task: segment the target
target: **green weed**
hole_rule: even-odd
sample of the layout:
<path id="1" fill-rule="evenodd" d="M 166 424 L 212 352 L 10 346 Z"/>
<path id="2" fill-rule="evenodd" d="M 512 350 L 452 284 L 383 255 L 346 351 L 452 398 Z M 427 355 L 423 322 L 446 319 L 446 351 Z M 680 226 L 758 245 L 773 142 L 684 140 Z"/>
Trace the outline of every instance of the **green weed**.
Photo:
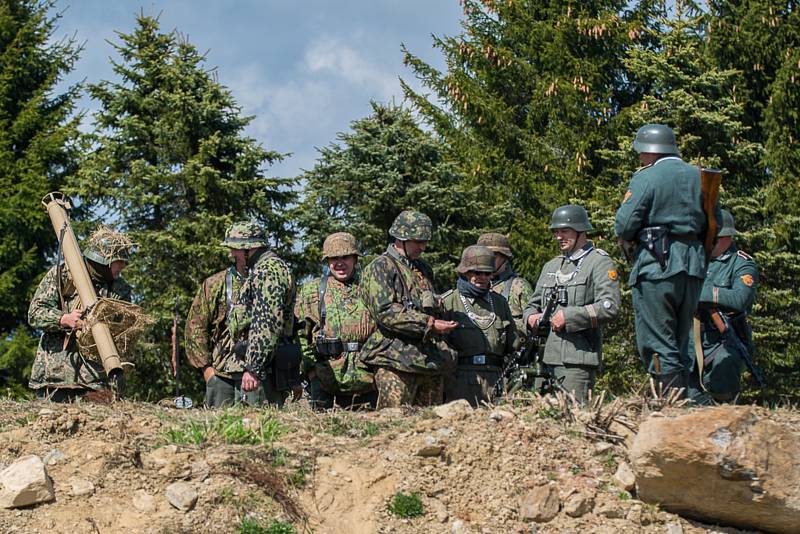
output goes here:
<path id="1" fill-rule="evenodd" d="M 347 436 L 355 438 L 372 437 L 380 434 L 380 427 L 374 422 L 368 421 L 346 412 L 332 413 L 323 419 L 323 431 L 334 436 Z"/>
<path id="2" fill-rule="evenodd" d="M 282 521 L 276 519 L 272 519 L 267 526 L 263 526 L 257 519 L 245 516 L 239 524 L 236 532 L 239 534 L 298 534 L 295 528 L 291 523 Z"/>
<path id="3" fill-rule="evenodd" d="M 389 512 L 401 518 L 411 518 L 420 516 L 424 514 L 424 508 L 419 494 L 415 492 L 408 494 L 401 492 L 397 492 L 392 499 L 387 508 Z"/>
<path id="4" fill-rule="evenodd" d="M 269 413 L 265 413 L 247 421 L 241 414 L 222 412 L 218 414 L 210 414 L 202 418 L 189 418 L 183 421 L 180 426 L 168 428 L 164 433 L 165 440 L 169 443 L 185 445 L 202 445 L 209 442 L 220 441 L 229 444 L 254 445 L 270 445 L 280 436 L 286 432 L 287 428 Z"/>

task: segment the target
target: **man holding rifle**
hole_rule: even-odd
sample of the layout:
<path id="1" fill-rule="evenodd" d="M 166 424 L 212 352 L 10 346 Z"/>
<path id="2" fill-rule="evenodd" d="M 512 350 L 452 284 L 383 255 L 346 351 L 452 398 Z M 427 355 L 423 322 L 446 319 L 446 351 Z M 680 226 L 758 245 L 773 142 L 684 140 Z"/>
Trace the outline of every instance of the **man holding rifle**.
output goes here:
<path id="1" fill-rule="evenodd" d="M 690 382 L 689 397 L 698 402 L 704 404 L 710 403 L 712 399 L 719 402 L 728 402 L 734 400 L 740 389 L 740 377 L 743 367 L 747 366 L 756 381 L 761 382 L 760 372 L 752 363 L 753 348 L 751 330 L 747 320 L 755 299 L 759 278 L 757 266 L 752 257 L 737 248 L 733 238 L 737 234 L 731 212 L 722 209 L 722 224 L 698 303 L 698 314 L 700 321 L 699 337 L 702 344 L 703 361 L 697 358 Z"/>
<path id="2" fill-rule="evenodd" d="M 602 325 L 616 318 L 621 303 L 616 266 L 607 253 L 595 247 L 587 237 L 587 232 L 593 229 L 585 209 L 578 205 L 565 205 L 556 209 L 552 216 L 550 227 L 562 253 L 544 265 L 534 290 L 533 297 L 525 309 L 524 316 L 527 326 L 536 331 L 548 303 L 555 298 L 556 306 L 550 322 L 551 330 L 544 347 L 543 362 L 565 390 L 573 393 L 580 403 L 586 402 L 588 392 L 593 386 L 602 357 Z"/>
<path id="3" fill-rule="evenodd" d="M 646 370 L 655 380 L 657 389 L 664 393 L 671 389 L 686 389 L 693 358 L 688 349 L 693 317 L 705 276 L 706 258 L 705 237 L 715 238 L 715 223 L 721 218 L 716 200 L 717 191 L 709 190 L 704 199 L 711 202 L 710 210 L 703 206 L 705 189 L 700 177 L 705 175 L 698 166 L 688 164 L 681 160 L 673 131 L 667 125 L 647 124 L 638 130 L 632 145 L 644 167 L 635 172 L 616 215 L 615 230 L 625 250 L 630 251 L 632 264 L 628 283 L 632 288 L 637 348 Z"/>

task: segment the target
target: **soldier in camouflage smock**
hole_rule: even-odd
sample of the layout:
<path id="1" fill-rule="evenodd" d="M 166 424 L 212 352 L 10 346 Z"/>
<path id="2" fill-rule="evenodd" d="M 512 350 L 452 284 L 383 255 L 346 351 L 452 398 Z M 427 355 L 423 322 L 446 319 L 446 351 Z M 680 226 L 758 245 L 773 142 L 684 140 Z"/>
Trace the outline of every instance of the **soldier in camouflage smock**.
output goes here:
<path id="1" fill-rule="evenodd" d="M 533 296 L 533 288 L 529 282 L 515 272 L 511 263 L 513 255 L 508 238 L 503 234 L 491 232 L 483 234 L 479 237 L 477 244 L 488 247 L 494 254 L 495 273 L 492 282 L 492 290 L 501 295 L 507 300 L 514 319 L 520 344 L 524 344 L 527 337 L 527 330 L 523 316 L 524 308 Z"/>
<path id="2" fill-rule="evenodd" d="M 75 338 L 74 332 L 83 325 L 83 308 L 66 264 L 59 264 L 49 270 L 38 286 L 29 307 L 28 316 L 29 324 L 35 329 L 43 331 L 32 368 L 29 384 L 38 398 L 47 398 L 55 402 L 71 401 L 90 391 L 108 388 L 108 378 L 100 361 L 86 358 L 79 352 Z M 106 238 L 100 238 L 100 231 L 94 233 L 84 251 L 86 265 L 96 293 L 100 297 L 112 298 L 131 301 L 131 287 L 119 275 L 129 262 L 130 241 L 121 234 L 110 233 L 106 230 Z"/>
<path id="3" fill-rule="evenodd" d="M 445 357 L 439 344 L 441 335 L 447 334 L 457 327 L 457 322 L 442 320 L 436 317 L 441 311 L 434 294 L 433 273 L 429 265 L 419 259 L 432 235 L 432 222 L 426 215 L 413 211 L 403 211 L 394 221 L 388 233 L 395 239 L 385 252 L 365 268 L 362 283 L 364 301 L 378 328 L 367 341 L 362 351 L 363 360 L 375 369 L 375 379 L 378 392 L 378 408 L 399 406 L 404 404 L 429 405 L 441 403 L 443 395 L 442 375 L 445 364 Z"/>
<path id="4" fill-rule="evenodd" d="M 465 399 L 474 407 L 483 402 L 491 402 L 495 390 L 502 378 L 502 367 L 518 347 L 515 323 L 507 302 L 503 296 L 490 290 L 492 276 L 495 270 L 494 253 L 486 247 L 474 245 L 464 249 L 460 263 L 457 268 L 459 275 L 456 288 L 447 292 L 442 296 L 443 318 L 455 321 L 460 325 L 447 336 L 447 342 L 457 353 L 457 369 L 453 377 L 445 377 L 445 401 Z"/>
<path id="5" fill-rule="evenodd" d="M 295 279 L 287 263 L 264 246 L 246 250 L 245 263 L 248 268 L 248 275 L 241 288 L 237 300 L 230 313 L 229 326 L 234 345 L 241 348 L 244 370 L 240 387 L 245 392 L 255 391 L 263 384 L 267 403 L 282 405 L 291 390 L 297 398 L 301 392 L 299 371 L 300 359 L 300 348 L 294 342 L 294 325 Z M 247 231 L 251 236 L 262 231 L 253 223 L 246 223 L 252 226 Z"/>
<path id="6" fill-rule="evenodd" d="M 536 285 L 533 296 L 524 313 L 527 324 L 534 330 L 551 295 L 556 294 L 558 303 L 551 321 L 552 328 L 545 345 L 544 360 L 564 389 L 574 394 L 578 402 L 585 403 L 602 361 L 602 326 L 618 316 L 620 301 L 620 293 L 616 265 L 606 252 L 593 246 L 586 234 L 592 227 L 585 209 L 577 205 L 567 205 L 557 208 L 552 216 L 550 227 L 562 253 L 544 265 Z"/>
<path id="7" fill-rule="evenodd" d="M 186 320 L 185 337 L 186 354 L 189 364 L 202 371 L 206 386 L 206 405 L 213 408 L 232 405 L 244 399 L 249 405 L 261 404 L 267 399 L 263 385 L 253 391 L 243 392 L 241 386 L 244 364 L 243 359 L 236 355 L 228 326 L 229 312 L 235 304 L 247 272 L 246 255 L 248 250 L 267 246 L 263 233 L 258 227 L 249 223 L 236 223 L 229 228 L 222 245 L 228 248 L 235 264 L 209 277 L 203 282 L 194 299 Z"/>
<path id="8" fill-rule="evenodd" d="M 722 223 L 698 303 L 698 312 L 703 359 L 702 374 L 703 386 L 699 385 L 700 363 L 696 358 L 689 383 L 689 398 L 698 403 L 708 404 L 733 401 L 741 390 L 740 379 L 747 355 L 753 356 L 754 351 L 751 329 L 748 320 L 756 296 L 759 279 L 758 267 L 751 256 L 737 248 L 734 237 L 737 233 L 732 214 L 726 210 L 722 210 Z M 714 312 L 722 314 L 730 331 L 721 332 L 710 316 Z M 690 355 L 696 348 L 693 336 L 690 340 Z"/>
<path id="9" fill-rule="evenodd" d="M 360 349 L 375 329 L 375 324 L 368 312 L 360 294 L 360 274 L 357 269 L 357 263 L 360 255 L 355 237 L 345 231 L 329 235 L 324 241 L 322 259 L 326 264 L 322 277 L 309 281 L 301 286 L 295 307 L 295 314 L 301 326 L 300 343 L 302 347 L 304 370 L 309 382 L 309 395 L 312 406 L 319 409 L 356 406 L 374 407 L 377 397 L 372 374 L 362 367 L 359 359 Z"/>

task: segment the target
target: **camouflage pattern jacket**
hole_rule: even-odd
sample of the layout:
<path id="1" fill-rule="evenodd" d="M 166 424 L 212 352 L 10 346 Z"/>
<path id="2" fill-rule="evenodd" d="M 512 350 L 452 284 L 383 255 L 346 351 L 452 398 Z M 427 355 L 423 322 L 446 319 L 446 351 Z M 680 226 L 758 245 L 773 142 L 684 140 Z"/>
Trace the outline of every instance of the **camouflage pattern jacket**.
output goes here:
<path id="1" fill-rule="evenodd" d="M 185 337 L 186 356 L 189 363 L 194 367 L 201 369 L 209 365 L 213 367 L 216 374 L 228 378 L 235 374 L 241 374 L 244 370 L 243 362 L 235 356 L 227 322 L 229 310 L 235 305 L 244 277 L 237 272 L 235 267 L 232 266 L 207 278 L 202 284 L 194 298 L 186 320 Z"/>
<path id="2" fill-rule="evenodd" d="M 32 368 L 29 387 L 36 389 L 46 387 L 104 389 L 107 385 L 107 379 L 101 362 L 85 358 L 79 353 L 75 337 L 59 325 L 61 316 L 81 306 L 78 295 L 67 268 L 62 265 L 60 285 L 64 303 L 63 309 L 59 295 L 58 270 L 55 266 L 48 271 L 38 286 L 29 307 L 28 316 L 29 324 L 35 329 L 43 331 Z M 120 277 L 111 282 L 101 279 L 90 271 L 95 291 L 99 297 L 114 298 L 127 301 L 131 300 L 131 287 Z"/>
<path id="3" fill-rule="evenodd" d="M 293 336 L 294 317 L 293 313 L 296 289 L 294 277 L 288 265 L 271 251 L 264 251 L 256 260 L 240 290 L 236 305 L 231 311 L 229 326 L 234 342 L 241 340 L 247 340 L 247 347 L 244 364 L 246 370 L 261 380 L 266 380 L 271 373 L 274 353 L 280 342 L 289 342 Z"/>
<path id="4" fill-rule="evenodd" d="M 294 313 L 300 323 L 301 331 L 299 340 L 302 348 L 305 372 L 314 369 L 325 391 L 332 394 L 358 392 L 371 388 L 372 382 L 368 373 L 358 367 L 360 349 L 376 328 L 360 294 L 360 277 L 357 271 L 348 283 L 341 282 L 328 275 L 324 296 L 325 312 L 326 317 L 323 331 L 320 333 L 320 277 L 303 284 L 299 291 Z M 326 356 L 318 357 L 316 353 L 316 340 L 321 334 L 328 338 L 339 338 L 343 344 L 356 343 L 358 347 L 355 351 L 347 351 L 338 356 Z"/>
<path id="5" fill-rule="evenodd" d="M 433 288 L 433 273 L 431 267 L 421 260 L 411 261 L 398 253 L 391 243 L 385 252 L 366 267 L 363 274 L 362 293 L 367 309 L 377 325 L 377 329 L 367 341 L 362 351 L 363 360 L 371 365 L 391 368 L 410 373 L 427 374 L 441 374 L 445 363 L 445 358 L 429 328 L 429 322 L 438 311 Z"/>
<path id="6" fill-rule="evenodd" d="M 526 338 L 527 330 L 523 316 L 524 308 L 533 296 L 533 288 L 529 282 L 524 278 L 520 276 L 509 266 L 492 281 L 492 290 L 496 293 L 501 295 L 506 299 L 515 323 L 517 334 L 520 339 L 520 344 L 524 344 Z"/>

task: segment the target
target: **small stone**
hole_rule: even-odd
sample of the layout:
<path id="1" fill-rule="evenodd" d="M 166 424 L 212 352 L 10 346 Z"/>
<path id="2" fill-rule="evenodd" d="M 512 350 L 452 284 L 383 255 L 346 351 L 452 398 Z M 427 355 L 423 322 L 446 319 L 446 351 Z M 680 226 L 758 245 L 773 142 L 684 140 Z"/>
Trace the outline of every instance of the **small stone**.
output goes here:
<path id="1" fill-rule="evenodd" d="M 558 491 L 554 485 L 551 484 L 534 488 L 521 497 L 519 507 L 519 515 L 521 519 L 539 522 L 547 522 L 553 519 L 558 513 L 560 504 L 560 500 Z"/>
<path id="2" fill-rule="evenodd" d="M 580 492 L 573 493 L 566 498 L 563 505 L 563 510 L 568 516 L 576 518 L 591 512 L 594 507 L 594 498 L 590 495 Z"/>
<path id="3" fill-rule="evenodd" d="M 38 412 L 39 417 L 40 416 L 44 416 L 51 415 L 55 413 L 54 410 L 46 408 L 42 409 Z"/>
<path id="4" fill-rule="evenodd" d="M 671 522 L 666 525 L 665 534 L 683 534 L 683 530 L 682 525 L 678 522 Z"/>
<path id="5" fill-rule="evenodd" d="M 208 478 L 210 474 L 210 466 L 204 461 L 200 460 L 191 464 L 191 478 L 196 480 L 202 482 Z"/>
<path id="6" fill-rule="evenodd" d="M 423 443 L 417 451 L 416 455 L 424 457 L 436 457 L 441 455 L 444 449 L 444 445 L 439 440 L 433 436 L 428 435 L 423 439 Z"/>
<path id="7" fill-rule="evenodd" d="M 464 399 L 460 399 L 448 403 L 436 406 L 433 409 L 434 414 L 441 419 L 462 418 L 472 412 L 472 408 L 468 401 Z"/>
<path id="8" fill-rule="evenodd" d="M 55 496 L 52 481 L 48 475 L 44 464 L 38 456 L 31 455 L 22 457 L 0 472 L 0 505 L 4 508 L 12 508 L 21 507 L 53 500 Z"/>
<path id="9" fill-rule="evenodd" d="M 192 485 L 186 482 L 179 482 L 174 483 L 167 487 L 166 492 L 166 498 L 170 504 L 179 510 L 186 512 L 192 509 L 196 503 L 198 498 L 198 495 Z"/>
<path id="10" fill-rule="evenodd" d="M 95 491 L 95 487 L 93 483 L 87 480 L 78 478 L 70 478 L 71 491 L 71 495 L 76 497 L 92 495 Z"/>
<path id="11" fill-rule="evenodd" d="M 635 484 L 636 480 L 633 472 L 629 465 L 625 462 L 621 462 L 618 467 L 613 477 L 614 484 L 627 491 L 631 491 L 635 489 Z"/>
<path id="12" fill-rule="evenodd" d="M 53 465 L 66 458 L 66 455 L 58 449 L 52 449 L 44 456 L 42 460 L 45 465 Z"/>
<path id="13" fill-rule="evenodd" d="M 504 410 L 496 410 L 491 412 L 489 416 L 490 420 L 494 421 L 499 422 L 503 420 L 509 420 L 514 418 L 514 414 L 508 411 Z"/>
<path id="14" fill-rule="evenodd" d="M 613 450 L 614 446 L 613 444 L 606 442 L 599 442 L 594 445 L 595 454 L 600 455 Z"/>
<path id="15" fill-rule="evenodd" d="M 640 525 L 642 522 L 642 506 L 636 505 L 631 507 L 628 511 L 626 515 L 626 520 L 631 523 L 635 525 Z"/>
<path id="16" fill-rule="evenodd" d="M 597 510 L 597 514 L 607 518 L 614 519 L 622 518 L 623 514 L 622 510 L 612 504 L 606 503 L 605 505 L 601 506 L 601 508 Z"/>
<path id="17" fill-rule="evenodd" d="M 451 534 L 469 534 L 470 530 L 465 524 L 462 520 L 455 520 L 451 525 Z"/>
<path id="18" fill-rule="evenodd" d="M 155 498 L 151 495 L 140 489 L 134 495 L 132 505 L 139 511 L 144 513 L 153 512 L 156 508 Z"/>

